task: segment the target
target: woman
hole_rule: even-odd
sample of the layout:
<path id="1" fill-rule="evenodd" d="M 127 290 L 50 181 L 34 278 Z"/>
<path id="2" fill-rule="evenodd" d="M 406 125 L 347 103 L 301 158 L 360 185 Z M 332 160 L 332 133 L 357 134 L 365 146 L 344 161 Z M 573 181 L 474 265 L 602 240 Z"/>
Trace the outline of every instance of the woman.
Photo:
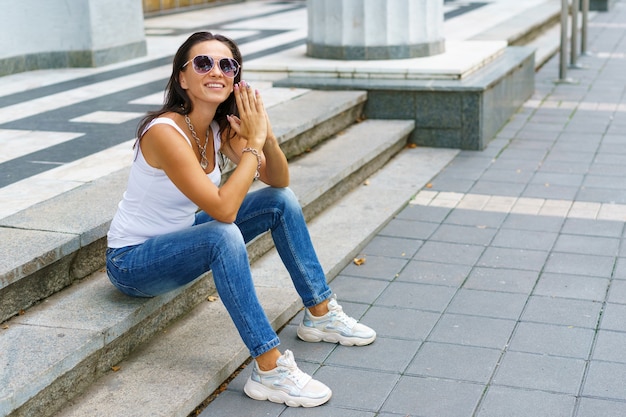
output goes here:
<path id="1" fill-rule="evenodd" d="M 331 396 L 331 389 L 299 370 L 290 351 L 279 352 L 279 340 L 256 297 L 245 243 L 270 229 L 277 249 L 306 308 L 303 321 L 297 331 L 299 338 L 310 342 L 325 341 L 347 345 L 365 345 L 374 341 L 376 333 L 345 314 L 333 296 L 312 245 L 298 201 L 289 188 L 288 164 L 273 133 L 260 95 L 241 79 L 241 54 L 235 43 L 226 37 L 198 31 L 181 45 L 174 58 L 173 70 L 167 86 L 165 104 L 160 110 L 151 113 L 139 124 L 135 158 L 131 168 L 128 186 L 108 233 L 107 272 L 113 284 L 125 294 L 140 297 L 153 297 L 189 283 L 208 271 L 212 271 L 217 291 L 254 361 L 252 374 L 243 389 L 251 398 L 307 407 L 324 404 Z M 220 186 L 222 155 L 234 162 L 236 167 L 226 182 Z M 251 193 L 248 187 L 257 178 L 270 186 Z"/>

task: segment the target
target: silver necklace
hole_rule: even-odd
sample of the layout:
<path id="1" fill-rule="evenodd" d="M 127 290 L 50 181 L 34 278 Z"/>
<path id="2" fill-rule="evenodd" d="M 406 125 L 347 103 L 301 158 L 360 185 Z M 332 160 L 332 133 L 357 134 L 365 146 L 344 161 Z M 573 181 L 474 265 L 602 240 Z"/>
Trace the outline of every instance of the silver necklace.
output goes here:
<path id="1" fill-rule="evenodd" d="M 205 142 L 203 148 L 200 144 L 200 141 L 197 135 L 188 115 L 185 115 L 185 120 L 192 135 L 199 149 L 201 158 L 200 162 L 200 166 L 205 170 L 208 166 L 209 162 L 206 156 L 206 152 L 208 143 L 210 126 L 207 130 L 206 135 Z"/>

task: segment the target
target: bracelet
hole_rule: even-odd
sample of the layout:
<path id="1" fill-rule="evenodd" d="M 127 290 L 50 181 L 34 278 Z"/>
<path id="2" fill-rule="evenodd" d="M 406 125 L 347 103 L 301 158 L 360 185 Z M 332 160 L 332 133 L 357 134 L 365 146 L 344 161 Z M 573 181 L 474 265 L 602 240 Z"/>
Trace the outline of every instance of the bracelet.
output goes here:
<path id="1" fill-rule="evenodd" d="M 257 160 L 257 167 L 254 178 L 255 180 L 259 178 L 259 171 L 261 167 L 261 157 L 259 153 L 256 149 L 249 147 L 247 147 L 242 149 L 242 154 L 245 152 L 249 152 L 256 156 Z"/>

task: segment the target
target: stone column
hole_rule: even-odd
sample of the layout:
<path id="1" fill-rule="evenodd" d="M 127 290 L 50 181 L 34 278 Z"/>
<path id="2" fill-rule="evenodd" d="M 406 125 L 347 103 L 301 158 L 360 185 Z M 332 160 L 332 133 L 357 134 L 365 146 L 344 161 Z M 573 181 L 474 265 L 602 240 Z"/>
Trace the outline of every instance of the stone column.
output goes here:
<path id="1" fill-rule="evenodd" d="M 307 0 L 308 16 L 308 32 L 307 55 L 315 58 L 349 60 L 403 59 L 429 56 L 443 53 L 445 49 L 443 31 L 443 0 Z"/>
<path id="2" fill-rule="evenodd" d="M 144 32 L 142 0 L 20 0 L 7 2 L 0 15 L 0 76 L 18 72 L 40 69 L 68 67 L 96 67 L 146 55 L 147 50 Z"/>

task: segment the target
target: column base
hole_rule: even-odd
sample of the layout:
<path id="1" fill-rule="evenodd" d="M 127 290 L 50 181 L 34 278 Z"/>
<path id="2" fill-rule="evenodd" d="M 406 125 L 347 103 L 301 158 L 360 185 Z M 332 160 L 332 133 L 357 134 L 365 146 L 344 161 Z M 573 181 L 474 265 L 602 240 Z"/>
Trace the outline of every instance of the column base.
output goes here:
<path id="1" fill-rule="evenodd" d="M 340 60 L 376 60 L 417 58 L 437 55 L 445 52 L 445 41 L 443 39 L 433 42 L 410 45 L 365 46 L 334 46 L 309 42 L 307 44 L 307 55 L 314 58 Z"/>

